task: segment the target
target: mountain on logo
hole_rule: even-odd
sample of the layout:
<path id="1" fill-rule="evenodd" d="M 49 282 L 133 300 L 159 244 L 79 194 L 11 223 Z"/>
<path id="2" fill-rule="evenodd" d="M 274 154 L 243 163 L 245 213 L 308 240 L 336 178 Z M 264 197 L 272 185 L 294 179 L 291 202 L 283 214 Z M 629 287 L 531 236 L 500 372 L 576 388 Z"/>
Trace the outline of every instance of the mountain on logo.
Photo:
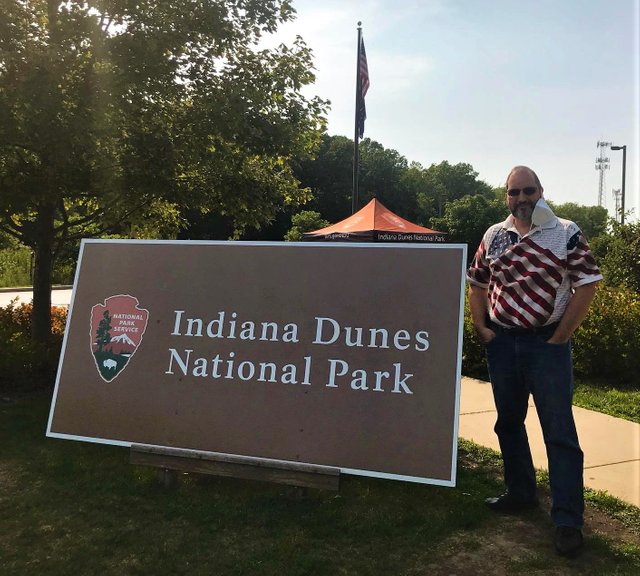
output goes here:
<path id="1" fill-rule="evenodd" d="M 110 342 L 117 342 L 127 344 L 135 347 L 135 343 L 128 337 L 126 333 L 122 333 L 121 335 L 117 336 L 111 338 Z"/>
<path id="2" fill-rule="evenodd" d="M 122 334 L 112 337 L 109 342 L 105 347 L 105 349 L 110 350 L 111 353 L 116 355 L 125 354 L 129 355 L 135 350 L 136 346 L 133 340 L 128 337 L 126 333 L 122 333 Z"/>

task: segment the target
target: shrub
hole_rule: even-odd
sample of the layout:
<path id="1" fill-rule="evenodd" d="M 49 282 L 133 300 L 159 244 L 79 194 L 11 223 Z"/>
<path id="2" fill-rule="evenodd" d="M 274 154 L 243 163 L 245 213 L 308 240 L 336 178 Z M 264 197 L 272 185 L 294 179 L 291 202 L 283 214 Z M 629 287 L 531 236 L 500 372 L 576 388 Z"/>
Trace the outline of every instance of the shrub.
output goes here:
<path id="1" fill-rule="evenodd" d="M 27 248 L 8 248 L 0 250 L 0 287 L 6 287 L 29 286 L 31 283 L 31 250 Z"/>
<path id="2" fill-rule="evenodd" d="M 293 242 L 303 240 L 303 234 L 309 232 L 329 226 L 330 223 L 322 218 L 320 212 L 310 211 L 303 211 L 292 216 L 292 226 L 285 236 L 285 240 Z"/>
<path id="3" fill-rule="evenodd" d="M 0 249 L 0 287 L 17 287 L 32 286 L 32 251 L 28 248 L 19 246 Z M 72 284 L 74 275 L 77 256 L 77 250 L 74 246 L 66 250 L 56 258 L 52 272 L 52 284 Z"/>
<path id="4" fill-rule="evenodd" d="M 574 335 L 574 363 L 576 374 L 605 381 L 612 386 L 630 386 L 640 390 L 640 293 L 626 289 L 601 286 L 596 294 L 588 315 Z"/>
<path id="5" fill-rule="evenodd" d="M 66 323 L 67 310 L 63 307 L 52 307 L 52 327 L 53 337 L 48 345 L 35 344 L 31 339 L 31 319 L 32 305 L 12 303 L 8 306 L 0 309 L 0 340 L 3 344 L 3 349 L 0 355 L 0 391 L 30 390 L 41 387 L 45 387 L 53 383 L 56 368 Z"/>
<path id="6" fill-rule="evenodd" d="M 467 376 L 484 380 L 488 380 L 488 375 L 485 352 L 485 346 L 476 332 L 472 320 L 469 306 L 468 297 L 465 298 L 464 325 L 463 355 L 462 360 L 462 373 Z"/>
<path id="7" fill-rule="evenodd" d="M 625 224 L 614 223 L 610 234 L 604 235 L 596 239 L 592 244 L 592 249 L 604 277 L 607 285 L 625 288 L 640 293 L 640 222 Z"/>

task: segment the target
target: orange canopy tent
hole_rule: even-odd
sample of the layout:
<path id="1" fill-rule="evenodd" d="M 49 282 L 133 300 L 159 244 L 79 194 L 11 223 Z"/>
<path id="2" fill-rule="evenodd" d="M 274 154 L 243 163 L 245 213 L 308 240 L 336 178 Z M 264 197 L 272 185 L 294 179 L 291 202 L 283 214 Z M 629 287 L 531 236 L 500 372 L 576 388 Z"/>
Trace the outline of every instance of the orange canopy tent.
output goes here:
<path id="1" fill-rule="evenodd" d="M 374 198 L 362 209 L 345 219 L 335 224 L 303 235 L 303 240 L 330 241 L 359 241 L 382 242 L 445 242 L 445 233 L 429 229 L 412 223 L 400 217 L 388 209 L 380 202 Z"/>

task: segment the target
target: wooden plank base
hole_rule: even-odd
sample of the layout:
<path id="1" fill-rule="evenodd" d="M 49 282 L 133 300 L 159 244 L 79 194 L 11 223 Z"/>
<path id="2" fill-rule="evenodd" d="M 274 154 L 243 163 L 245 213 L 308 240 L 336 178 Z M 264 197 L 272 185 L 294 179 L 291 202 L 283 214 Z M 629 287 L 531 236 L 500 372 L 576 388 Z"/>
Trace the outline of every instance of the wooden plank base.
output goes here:
<path id="1" fill-rule="evenodd" d="M 171 471 L 191 472 L 270 482 L 308 488 L 339 491 L 340 470 L 336 468 L 291 462 L 282 462 L 265 459 L 168 448 L 134 444 L 130 451 L 130 464 L 152 466 L 165 470 L 165 475 Z"/>

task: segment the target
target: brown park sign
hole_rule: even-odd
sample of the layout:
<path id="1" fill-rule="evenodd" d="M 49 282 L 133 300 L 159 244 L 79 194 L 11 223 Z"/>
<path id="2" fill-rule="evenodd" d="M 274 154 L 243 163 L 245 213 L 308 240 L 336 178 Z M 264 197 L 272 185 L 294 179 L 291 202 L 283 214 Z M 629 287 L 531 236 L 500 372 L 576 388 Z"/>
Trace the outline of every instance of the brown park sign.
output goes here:
<path id="1" fill-rule="evenodd" d="M 85 240 L 82 246 L 47 432 L 47 436 L 127 446 L 139 444 L 340 468 L 341 472 L 450 486 L 455 485 L 466 250 L 464 245 L 202 242 Z"/>

